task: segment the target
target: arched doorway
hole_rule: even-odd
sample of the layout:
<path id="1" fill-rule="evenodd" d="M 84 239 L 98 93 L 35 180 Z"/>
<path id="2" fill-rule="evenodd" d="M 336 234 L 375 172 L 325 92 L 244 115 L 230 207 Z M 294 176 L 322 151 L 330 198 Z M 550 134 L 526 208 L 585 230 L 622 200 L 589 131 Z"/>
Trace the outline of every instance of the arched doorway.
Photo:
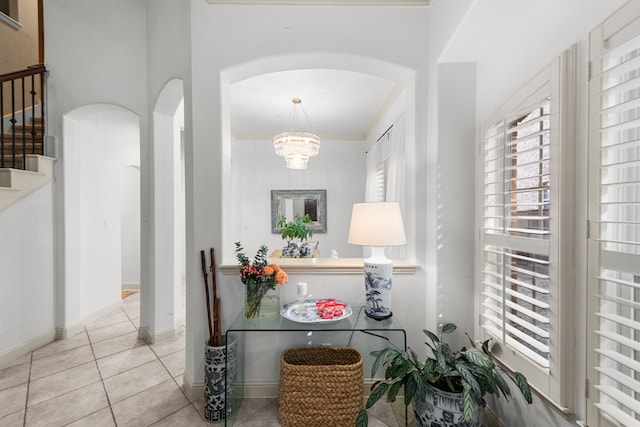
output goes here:
<path id="1" fill-rule="evenodd" d="M 64 258 L 64 270 L 62 306 L 58 311 L 58 324 L 66 333 L 82 325 L 98 313 L 120 303 L 121 299 L 122 264 L 121 221 L 121 196 L 120 173 L 127 166 L 140 167 L 140 130 L 139 117 L 128 109 L 108 104 L 93 104 L 79 108 L 63 115 L 63 139 L 62 150 L 63 166 Z"/>
<path id="2" fill-rule="evenodd" d="M 142 283 L 141 296 L 141 324 L 138 336 L 152 343 L 174 337 L 184 329 L 185 230 L 184 152 L 182 135 L 184 126 L 183 83 L 181 79 L 173 79 L 165 85 L 159 95 L 153 111 L 152 154 L 153 152 L 151 177 L 152 197 L 151 213 L 152 219 L 152 243 L 151 252 L 143 254 L 142 263 L 149 263 L 153 268 L 150 283 Z"/>

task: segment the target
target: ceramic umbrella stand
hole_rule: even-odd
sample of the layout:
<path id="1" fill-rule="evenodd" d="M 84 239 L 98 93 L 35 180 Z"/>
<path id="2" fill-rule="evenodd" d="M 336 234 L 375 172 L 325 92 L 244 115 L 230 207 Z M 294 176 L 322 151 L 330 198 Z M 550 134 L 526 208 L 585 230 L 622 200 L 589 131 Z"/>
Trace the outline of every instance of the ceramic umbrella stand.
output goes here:
<path id="1" fill-rule="evenodd" d="M 229 336 L 229 340 L 228 345 L 214 346 L 210 346 L 205 342 L 205 394 L 204 409 L 205 419 L 210 422 L 217 422 L 224 421 L 226 417 L 232 413 L 234 409 L 234 389 L 235 377 L 237 370 L 237 344 L 234 336 Z M 225 388 L 226 390 L 226 402 L 225 399 Z"/>

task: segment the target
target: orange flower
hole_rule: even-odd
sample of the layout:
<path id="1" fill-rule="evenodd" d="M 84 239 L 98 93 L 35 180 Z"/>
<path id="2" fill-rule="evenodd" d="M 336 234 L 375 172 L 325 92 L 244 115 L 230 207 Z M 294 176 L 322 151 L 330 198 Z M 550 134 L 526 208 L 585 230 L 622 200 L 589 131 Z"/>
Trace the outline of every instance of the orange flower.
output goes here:
<path id="1" fill-rule="evenodd" d="M 272 268 L 274 273 L 276 273 L 282 270 L 281 269 L 277 264 L 269 264 L 268 266 Z"/>
<path id="2" fill-rule="evenodd" d="M 270 276 L 274 274 L 274 269 L 270 266 L 268 265 L 264 267 L 264 274 Z"/>
<path id="3" fill-rule="evenodd" d="M 277 272 L 275 277 L 276 281 L 279 285 L 286 283 L 288 279 L 288 277 L 286 273 L 283 271 L 281 270 Z"/>

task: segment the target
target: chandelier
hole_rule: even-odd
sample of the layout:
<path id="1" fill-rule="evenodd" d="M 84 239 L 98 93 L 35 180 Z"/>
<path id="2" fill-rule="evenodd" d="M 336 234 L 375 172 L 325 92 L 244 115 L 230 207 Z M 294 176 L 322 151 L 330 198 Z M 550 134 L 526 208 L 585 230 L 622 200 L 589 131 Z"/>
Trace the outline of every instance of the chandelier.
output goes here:
<path id="1" fill-rule="evenodd" d="M 287 168 L 292 169 L 306 169 L 308 164 L 309 157 L 317 155 L 319 151 L 320 141 L 319 137 L 313 133 L 305 131 L 296 130 L 298 111 L 296 110 L 301 109 L 309 129 L 311 128 L 309 120 L 301 104 L 301 98 L 292 98 L 293 105 L 290 116 L 291 127 L 290 131 L 280 133 L 274 136 L 274 146 L 276 154 L 285 158 Z"/>

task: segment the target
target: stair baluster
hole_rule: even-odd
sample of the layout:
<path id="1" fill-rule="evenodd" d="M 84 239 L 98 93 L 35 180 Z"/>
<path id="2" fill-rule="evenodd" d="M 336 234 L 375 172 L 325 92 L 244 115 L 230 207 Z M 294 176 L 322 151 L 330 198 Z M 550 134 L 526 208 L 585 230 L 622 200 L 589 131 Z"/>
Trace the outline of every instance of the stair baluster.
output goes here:
<path id="1" fill-rule="evenodd" d="M 44 143 L 45 125 L 45 83 L 46 69 L 44 65 L 35 65 L 23 70 L 11 73 L 0 75 L 0 105 L 2 109 L 2 114 L 0 118 L 0 168 L 26 169 L 26 155 L 31 154 L 44 155 L 45 151 Z M 19 80 L 20 90 L 16 94 L 16 84 Z M 25 93 L 28 89 L 30 97 Z"/>

